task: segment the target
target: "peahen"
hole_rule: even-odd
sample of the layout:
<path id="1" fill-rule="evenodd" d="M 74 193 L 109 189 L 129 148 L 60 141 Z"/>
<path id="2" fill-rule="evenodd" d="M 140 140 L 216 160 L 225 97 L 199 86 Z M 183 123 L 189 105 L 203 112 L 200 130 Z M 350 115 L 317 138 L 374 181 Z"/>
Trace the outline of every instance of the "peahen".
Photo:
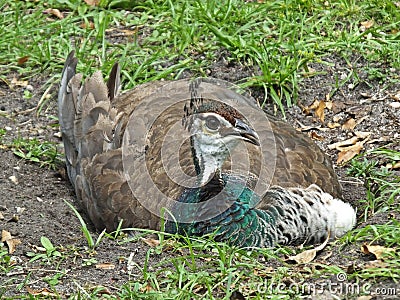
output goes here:
<path id="1" fill-rule="evenodd" d="M 341 188 L 328 157 L 309 138 L 273 116 L 266 116 L 253 99 L 233 86 L 213 79 L 182 80 L 169 82 L 157 81 L 140 85 L 129 91 L 119 95 L 119 66 L 114 66 L 106 84 L 100 72 L 96 72 L 82 84 L 82 74 L 76 74 L 77 59 L 72 51 L 65 62 L 58 98 L 59 120 L 64 144 L 67 172 L 77 196 L 97 229 L 115 230 L 121 221 L 124 227 L 160 229 L 161 218 L 167 218 L 165 231 L 196 236 L 214 233 L 215 239 L 243 247 L 268 247 L 278 244 L 284 245 L 321 242 L 328 237 L 341 236 L 355 225 L 355 212 L 351 206 L 341 200 Z M 249 120 L 261 115 L 265 118 L 255 128 Z"/>

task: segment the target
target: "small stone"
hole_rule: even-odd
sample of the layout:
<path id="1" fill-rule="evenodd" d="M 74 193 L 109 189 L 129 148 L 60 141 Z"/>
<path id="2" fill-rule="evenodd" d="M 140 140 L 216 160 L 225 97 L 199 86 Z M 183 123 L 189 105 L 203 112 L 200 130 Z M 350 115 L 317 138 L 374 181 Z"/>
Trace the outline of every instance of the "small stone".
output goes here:
<path id="1" fill-rule="evenodd" d="M 14 183 L 17 184 L 19 183 L 17 177 L 13 175 L 8 178 Z"/>
<path id="2" fill-rule="evenodd" d="M 16 210 L 18 214 L 22 214 L 25 210 L 25 208 L 23 207 L 16 207 Z"/>

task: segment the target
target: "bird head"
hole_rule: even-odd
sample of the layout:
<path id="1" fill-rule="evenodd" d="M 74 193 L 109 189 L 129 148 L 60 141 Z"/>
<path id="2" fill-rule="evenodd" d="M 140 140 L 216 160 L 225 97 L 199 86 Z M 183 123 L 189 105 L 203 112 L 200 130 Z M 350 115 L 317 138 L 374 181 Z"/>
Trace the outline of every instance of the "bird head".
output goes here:
<path id="1" fill-rule="evenodd" d="M 239 112 L 228 106 L 222 103 L 211 103 L 197 107 L 196 111 L 186 119 L 185 125 L 188 129 L 191 135 L 191 139 L 195 160 L 200 168 L 199 172 L 202 176 L 202 184 L 208 182 L 215 172 L 220 170 L 229 153 L 242 141 L 258 146 L 260 145 L 259 138 L 256 132 L 251 127 L 243 116 Z"/>

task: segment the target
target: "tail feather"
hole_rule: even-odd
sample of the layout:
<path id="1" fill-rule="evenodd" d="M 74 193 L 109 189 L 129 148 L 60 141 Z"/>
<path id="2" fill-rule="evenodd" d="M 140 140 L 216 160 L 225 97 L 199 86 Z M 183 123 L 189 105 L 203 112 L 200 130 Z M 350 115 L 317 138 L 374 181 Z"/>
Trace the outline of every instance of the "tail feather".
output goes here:
<path id="1" fill-rule="evenodd" d="M 109 80 L 107 81 L 108 93 L 109 98 L 111 101 L 119 94 L 120 86 L 120 68 L 118 63 L 115 63 L 110 73 Z"/>
<path id="2" fill-rule="evenodd" d="M 80 163 L 86 158 L 92 159 L 96 154 L 102 153 L 112 148 L 113 131 L 116 112 L 111 106 L 110 99 L 113 99 L 119 91 L 119 69 L 118 65 L 114 66 L 108 85 L 105 84 L 101 73 L 97 71 L 82 84 L 82 74 L 76 74 L 77 59 L 74 56 L 73 50 L 69 55 L 67 59 L 63 70 L 58 98 L 59 114 L 59 120 L 64 143 L 67 169 L 71 182 L 75 185 L 77 177 L 82 172 Z"/>

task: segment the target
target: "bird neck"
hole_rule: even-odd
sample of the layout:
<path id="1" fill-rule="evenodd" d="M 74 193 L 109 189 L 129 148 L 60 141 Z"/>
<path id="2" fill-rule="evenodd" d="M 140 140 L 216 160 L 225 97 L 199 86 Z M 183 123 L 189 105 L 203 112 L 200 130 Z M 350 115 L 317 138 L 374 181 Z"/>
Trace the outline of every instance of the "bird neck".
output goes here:
<path id="1" fill-rule="evenodd" d="M 214 151 L 215 149 L 206 145 L 201 145 L 197 140 L 192 137 L 191 141 L 192 147 L 192 152 L 196 173 L 199 178 L 199 182 L 200 186 L 206 185 L 214 176 L 221 177 L 221 169 L 224 162 L 228 154 L 228 150 L 222 152 L 218 151 L 218 156 Z"/>

